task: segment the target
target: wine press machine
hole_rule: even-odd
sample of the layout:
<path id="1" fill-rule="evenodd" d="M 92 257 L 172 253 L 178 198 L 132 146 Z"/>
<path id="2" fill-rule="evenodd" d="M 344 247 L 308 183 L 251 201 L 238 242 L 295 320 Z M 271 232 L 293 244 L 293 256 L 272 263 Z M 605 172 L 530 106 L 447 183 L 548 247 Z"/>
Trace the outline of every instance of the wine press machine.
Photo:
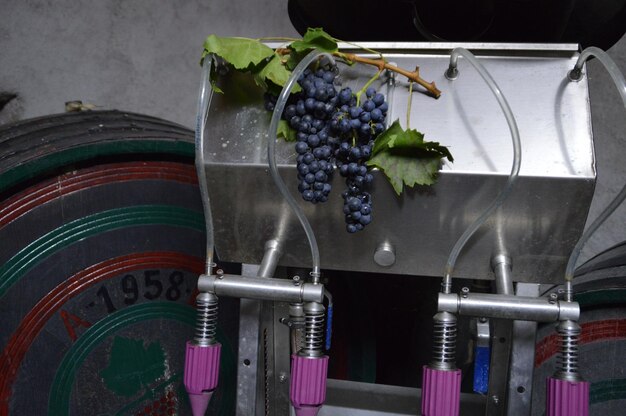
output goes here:
<path id="1" fill-rule="evenodd" d="M 373 86 L 386 95 L 389 107 L 386 123 L 404 119 L 411 99 L 410 125 L 450 148 L 456 161 L 442 164 L 437 184 L 429 188 L 409 189 L 400 198 L 377 170 L 373 188 L 374 220 L 364 231 L 352 236 L 344 231 L 339 190 L 324 204 L 295 203 L 310 225 L 319 248 L 318 265 L 298 216 L 277 187 L 269 160 L 275 157 L 276 171 L 290 192 L 296 192 L 295 155 L 292 145 L 281 141 L 268 154 L 268 141 L 274 140 L 261 92 L 238 73 L 220 73 L 217 83 L 226 94 L 213 94 L 207 80 L 212 60 L 205 61 L 198 111 L 196 159 L 209 235 L 206 272 L 199 278 L 197 333 L 187 346 L 186 386 L 199 415 L 219 382 L 219 344 L 215 339 L 219 300 L 223 296 L 240 298 L 236 415 L 353 415 L 531 415 L 532 395 L 546 395 L 547 415 L 588 415 L 589 385 L 578 371 L 579 306 L 575 299 L 568 261 L 583 233 L 596 179 L 588 85 L 584 61 L 599 51 L 580 52 L 574 44 L 494 44 L 380 43 L 363 45 L 382 52 L 387 60 L 405 68 L 419 67 L 425 78 L 433 80 L 444 93 L 436 100 L 418 91 L 409 99 L 408 83 L 400 76 L 385 72 Z M 399 358 L 385 358 L 383 352 L 372 358 L 388 372 L 401 374 L 407 366 L 421 372 L 421 388 L 330 378 L 333 359 L 350 360 L 350 353 L 359 354 L 358 341 L 342 348 L 341 331 L 348 326 L 373 334 L 359 339 L 362 345 L 392 343 Z M 537 323 L 553 323 L 560 345 L 558 363 L 541 389 L 532 391 Z M 390 334 L 376 328 L 399 309 L 404 317 L 398 328 L 413 328 L 412 320 L 429 320 L 428 332 L 414 336 L 402 330 Z M 371 68 L 341 67 L 342 86 L 357 88 L 371 77 Z M 422 287 L 413 294 L 417 303 L 431 306 L 430 311 L 414 310 L 414 317 L 398 303 L 410 290 Z M 225 273 L 214 266 L 213 248 L 221 261 L 243 263 L 241 275 Z M 331 328 L 325 322 L 335 310 L 333 342 L 342 358 L 335 358 L 330 346 Z M 456 263 L 447 257 L 454 248 L 459 250 Z M 341 178 L 335 175 L 333 189 L 340 189 Z M 466 371 L 474 372 L 471 381 L 462 376 Z M 341 310 L 347 323 L 338 325 Z M 348 44 L 342 50 L 360 53 Z M 332 289 L 344 285 L 340 295 Z M 468 362 L 461 366 L 460 355 Z"/>

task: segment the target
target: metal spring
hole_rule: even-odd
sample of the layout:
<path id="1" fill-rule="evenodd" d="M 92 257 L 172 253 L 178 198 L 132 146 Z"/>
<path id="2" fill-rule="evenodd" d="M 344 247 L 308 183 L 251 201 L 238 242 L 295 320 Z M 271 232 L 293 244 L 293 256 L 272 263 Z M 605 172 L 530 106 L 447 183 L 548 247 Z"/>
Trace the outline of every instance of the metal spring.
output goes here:
<path id="1" fill-rule="evenodd" d="M 325 330 L 324 321 L 325 316 L 324 311 L 313 314 L 305 314 L 305 335 L 304 350 L 307 355 L 320 355 L 323 353 L 324 337 Z"/>
<path id="2" fill-rule="evenodd" d="M 216 295 L 204 292 L 198 295 L 196 299 L 197 311 L 195 334 L 194 340 L 199 344 L 211 344 L 215 342 L 215 338 L 217 325 L 218 311 L 218 299 Z"/>
<path id="3" fill-rule="evenodd" d="M 575 321 L 562 321 L 557 327 L 557 331 L 559 335 L 560 349 L 557 359 L 557 374 L 561 377 L 567 379 L 578 379 L 578 345 L 581 332 L 581 328 Z"/>
<path id="4" fill-rule="evenodd" d="M 456 356 L 457 323 L 456 318 L 453 314 L 446 312 L 440 312 L 434 316 L 434 329 L 433 352 L 433 357 L 432 366 L 443 369 L 450 369 L 455 367 Z"/>

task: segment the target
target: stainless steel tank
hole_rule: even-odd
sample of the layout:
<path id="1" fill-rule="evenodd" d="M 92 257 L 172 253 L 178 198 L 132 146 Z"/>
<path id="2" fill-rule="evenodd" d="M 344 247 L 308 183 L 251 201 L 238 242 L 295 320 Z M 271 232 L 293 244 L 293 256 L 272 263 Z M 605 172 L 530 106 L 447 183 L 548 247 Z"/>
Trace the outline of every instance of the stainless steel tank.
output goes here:
<path id="1" fill-rule="evenodd" d="M 373 195 L 373 222 L 358 234 L 345 233 L 341 195 L 343 180 L 337 173 L 332 181 L 333 191 L 327 204 L 312 205 L 297 197 L 312 224 L 320 247 L 322 268 L 423 276 L 441 276 L 447 256 L 458 237 L 484 210 L 500 191 L 511 169 L 512 151 L 508 126 L 493 95 L 476 71 L 461 58 L 458 79 L 451 81 L 444 77 L 453 44 L 413 43 L 380 43 L 363 45 L 382 52 L 388 60 L 404 68 L 420 67 L 421 74 L 444 92 L 438 100 L 414 91 L 409 125 L 450 148 L 456 161 L 443 163 L 436 186 L 408 189 L 399 198 L 380 172 L 375 172 Z M 454 277 L 491 280 L 490 257 L 503 252 L 514 258 L 513 280 L 523 282 L 560 283 L 567 259 L 584 226 L 596 181 L 587 79 L 571 83 L 566 77 L 576 60 L 578 45 L 516 44 L 467 44 L 496 80 L 514 112 L 521 136 L 522 156 L 520 178 L 508 200 L 472 238 L 458 260 Z M 208 114 L 205 154 L 207 178 L 214 222 L 216 249 L 221 260 L 258 264 L 262 258 L 265 240 L 276 238 L 284 241 L 285 253 L 280 263 L 286 266 L 309 266 L 311 261 L 306 237 L 272 182 L 267 165 L 267 136 L 270 114 L 263 109 L 262 92 L 246 77 L 232 72 L 219 78 L 226 95 L 214 94 Z M 388 123 L 398 119 L 405 124 L 409 85 L 403 77 L 385 74 L 373 85 L 386 94 L 389 102 Z M 281 141 L 277 148 L 277 162 L 288 187 L 297 194 L 294 145 Z M 375 73 L 375 69 L 358 65 L 340 68 L 343 85 L 359 88 Z M 394 262 L 388 266 L 379 265 L 381 252 Z M 354 52 L 349 45 L 342 45 L 344 50 Z"/>

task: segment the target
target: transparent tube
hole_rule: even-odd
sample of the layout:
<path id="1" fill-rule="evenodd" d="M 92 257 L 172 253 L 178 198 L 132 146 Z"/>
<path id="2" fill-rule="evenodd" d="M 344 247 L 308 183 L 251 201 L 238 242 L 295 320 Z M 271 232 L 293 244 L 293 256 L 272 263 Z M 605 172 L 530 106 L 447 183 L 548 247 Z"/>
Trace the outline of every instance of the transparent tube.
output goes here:
<path id="1" fill-rule="evenodd" d="M 214 260 L 214 241 L 212 216 L 207 184 L 204 154 L 205 142 L 205 129 L 208 111 L 213 92 L 209 78 L 213 57 L 209 55 L 204 58 L 202 69 L 202 75 L 197 107 L 195 138 L 195 161 L 205 219 L 206 241 L 206 257 L 205 274 L 212 275 L 212 270 L 215 265 Z"/>
<path id="2" fill-rule="evenodd" d="M 583 234 L 572 251 L 567 265 L 565 274 L 566 286 L 566 300 L 572 300 L 572 290 L 571 283 L 574 276 L 576 264 L 583 246 L 593 234 L 626 198 L 626 184 L 616 197 L 598 217 L 594 221 Z M 569 75 L 571 80 L 578 80 L 582 74 L 582 67 L 585 61 L 592 57 L 596 57 L 599 62 L 603 64 L 609 73 L 617 88 L 623 101 L 626 110 L 626 83 L 623 75 L 620 71 L 617 65 L 605 52 L 598 48 L 594 47 L 589 47 L 582 52 L 574 68 Z"/>
<path id="3" fill-rule="evenodd" d="M 487 219 L 506 199 L 509 195 L 518 177 L 521 164 L 521 146 L 518 127 L 513 114 L 507 101 L 499 87 L 481 63 L 476 59 L 474 55 L 464 48 L 457 48 L 452 51 L 451 56 L 449 69 L 446 73 L 447 78 L 455 79 L 457 75 L 457 65 L 458 57 L 462 55 L 467 59 L 478 72 L 485 81 L 493 93 L 504 114 L 510 130 L 513 146 L 513 164 L 507 181 L 504 187 L 485 211 L 468 227 L 455 244 L 448 258 L 445 268 L 442 289 L 443 293 L 450 293 L 451 289 L 452 280 L 451 276 L 457 259 L 464 246 L 472 236 L 483 224 Z"/>
<path id="4" fill-rule="evenodd" d="M 276 165 L 275 150 L 275 144 L 277 136 L 278 125 L 289 95 L 297 80 L 307 67 L 316 59 L 320 56 L 326 56 L 334 65 L 334 58 L 329 54 L 316 51 L 312 51 L 296 66 L 281 92 L 276 103 L 274 111 L 270 123 L 268 141 L 268 157 L 270 173 L 274 182 L 292 210 L 300 222 L 306 234 L 310 246 L 312 259 L 312 270 L 311 274 L 313 283 L 319 283 L 320 269 L 320 258 L 318 246 L 314 233 L 306 216 L 288 189 L 279 173 Z"/>

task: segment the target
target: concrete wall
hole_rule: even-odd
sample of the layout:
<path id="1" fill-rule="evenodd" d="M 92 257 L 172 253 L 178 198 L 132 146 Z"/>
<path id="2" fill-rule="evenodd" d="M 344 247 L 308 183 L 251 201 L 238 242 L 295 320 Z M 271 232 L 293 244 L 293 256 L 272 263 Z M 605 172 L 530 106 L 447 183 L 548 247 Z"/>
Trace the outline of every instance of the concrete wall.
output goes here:
<path id="1" fill-rule="evenodd" d="M 142 0 L 3 0 L 0 5 L 0 90 L 18 94 L 0 113 L 0 124 L 27 118 L 62 112 L 66 101 L 79 100 L 102 109 L 115 108 L 157 116 L 192 127 L 195 115 L 195 104 L 200 73 L 198 62 L 204 38 L 211 33 L 227 36 L 296 36 L 288 17 L 286 0 L 208 0 L 204 1 Z M 608 76 L 597 63 L 590 63 L 591 98 L 596 145 L 598 180 L 596 196 L 589 215 L 592 220 L 619 190 L 626 177 L 623 106 Z M 585 258 L 626 238 L 626 208 L 621 208 L 592 240 L 584 252 Z M 622 69 L 626 71 L 626 37 L 609 51 Z"/>
<path id="2" fill-rule="evenodd" d="M 103 109 L 121 109 L 153 115 L 192 127 L 195 114 L 195 103 L 200 77 L 199 60 L 204 39 L 211 33 L 227 36 L 244 36 L 255 37 L 276 35 L 289 36 L 296 35 L 287 15 L 287 2 L 280 0 L 213 0 L 197 1 L 175 0 L 53 0 L 3 0 L 0 5 L 0 91 L 10 91 L 18 94 L 18 98 L 0 116 L 0 123 L 20 119 L 62 112 L 66 101 L 80 100 Z"/>

